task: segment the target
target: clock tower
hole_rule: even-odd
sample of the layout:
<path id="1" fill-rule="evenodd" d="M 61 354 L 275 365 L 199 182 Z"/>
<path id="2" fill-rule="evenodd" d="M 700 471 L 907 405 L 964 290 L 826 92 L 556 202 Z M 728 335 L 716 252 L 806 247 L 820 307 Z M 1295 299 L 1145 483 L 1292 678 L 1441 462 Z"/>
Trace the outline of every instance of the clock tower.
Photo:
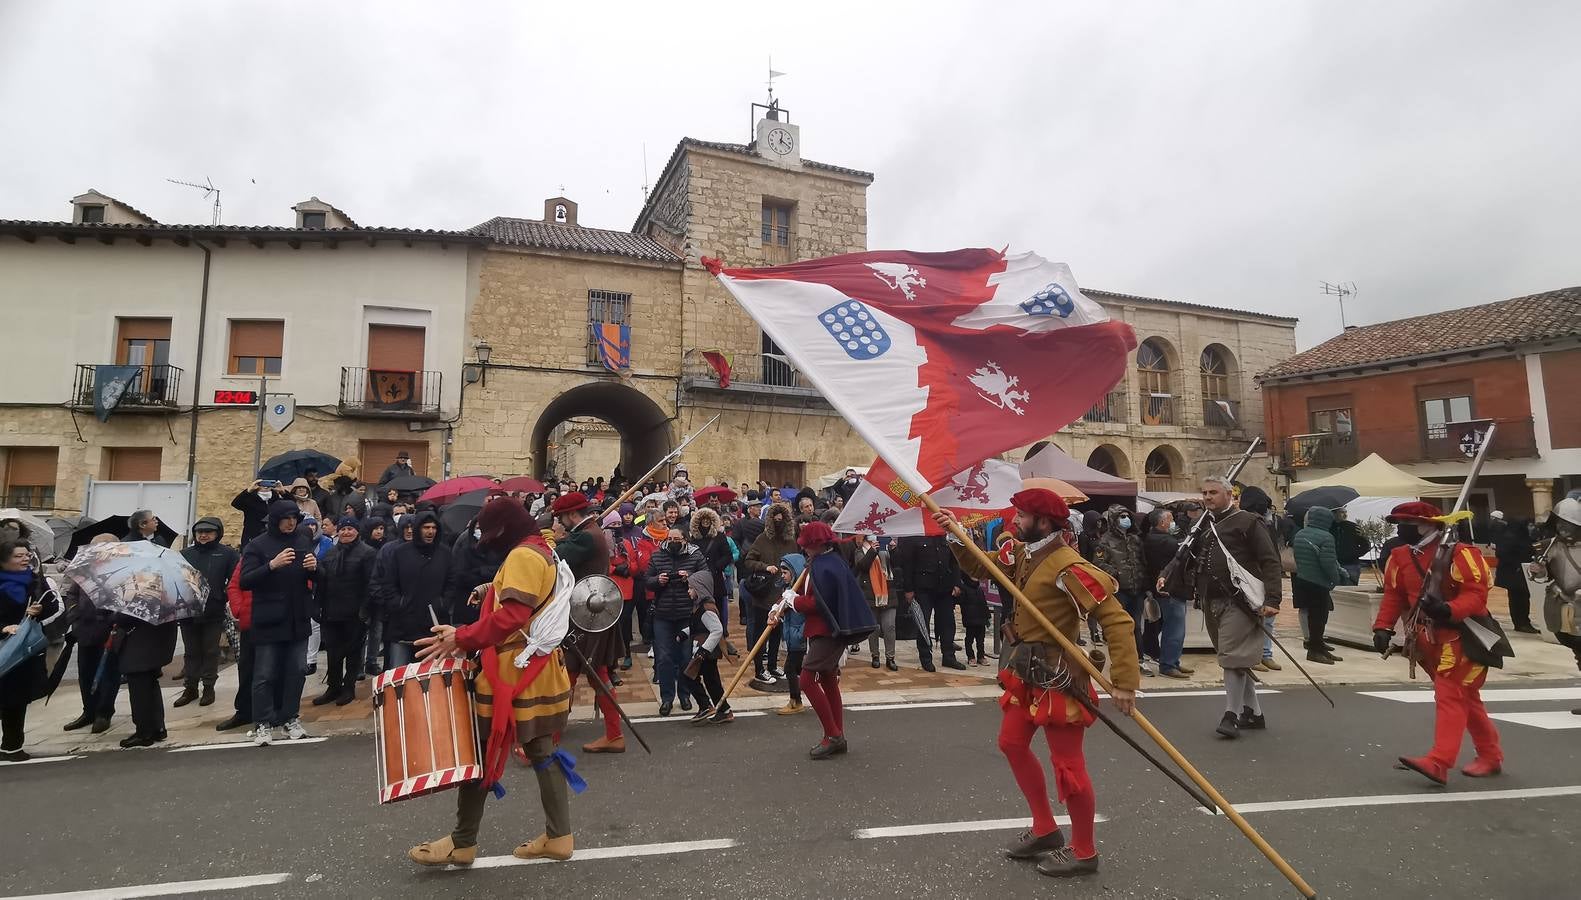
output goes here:
<path id="1" fill-rule="evenodd" d="M 764 117 L 756 123 L 753 149 L 758 156 L 772 163 L 788 166 L 799 166 L 801 161 L 801 147 L 799 127 L 790 122 L 788 111 L 780 109 L 776 100 L 764 107 Z"/>

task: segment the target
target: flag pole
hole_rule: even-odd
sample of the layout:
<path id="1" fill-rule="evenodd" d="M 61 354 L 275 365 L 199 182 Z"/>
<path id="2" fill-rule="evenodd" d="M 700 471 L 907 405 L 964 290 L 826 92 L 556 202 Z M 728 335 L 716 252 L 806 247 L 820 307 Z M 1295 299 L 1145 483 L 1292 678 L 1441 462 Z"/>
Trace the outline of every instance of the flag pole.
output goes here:
<path id="1" fill-rule="evenodd" d="M 1241 815 L 1217 790 L 1145 717 L 1139 709 L 1131 714 L 1135 722 L 1212 801 L 1305 898 L 1315 898 L 1317 894 L 1288 863 Z M 1112 694 L 1113 686 L 1083 652 L 1046 617 L 975 542 L 952 515 L 949 519 L 949 530 L 1014 600 L 1017 610 L 1025 610 L 1061 646 L 1067 658 L 1073 660 L 1100 686 Z M 930 512 L 936 514 L 943 512 L 929 493 L 911 488 L 920 497 Z"/>
<path id="2" fill-rule="evenodd" d="M 721 703 L 727 702 L 739 684 L 748 668 L 752 666 L 758 655 L 762 650 L 774 629 L 779 627 L 779 622 L 765 628 L 746 659 L 739 667 L 724 691 Z M 804 570 L 792 588 L 793 592 L 800 593 L 810 572 L 810 564 Z"/>

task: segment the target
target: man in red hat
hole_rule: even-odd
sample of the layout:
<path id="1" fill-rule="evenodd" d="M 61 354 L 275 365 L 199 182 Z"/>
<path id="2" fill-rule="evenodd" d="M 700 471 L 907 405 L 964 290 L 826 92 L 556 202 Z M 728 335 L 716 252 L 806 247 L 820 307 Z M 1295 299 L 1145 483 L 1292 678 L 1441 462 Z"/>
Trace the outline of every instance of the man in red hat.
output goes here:
<path id="1" fill-rule="evenodd" d="M 1013 646 L 1002 653 L 1000 676 L 1002 719 L 998 743 L 1032 812 L 1032 828 L 1004 851 L 1011 859 L 1038 859 L 1038 872 L 1059 878 L 1096 873 L 1099 864 L 1094 838 L 1095 794 L 1086 766 L 1082 744 L 1085 730 L 1096 718 L 1071 692 L 1083 692 L 1095 707 L 1098 697 L 1087 675 L 1019 602 L 1006 629 Z M 1115 596 L 1118 586 L 1111 576 L 1082 559 L 1065 538 L 1070 513 L 1064 499 L 1046 488 L 1025 489 L 1012 496 L 1014 540 L 1004 540 L 995 561 L 1043 616 L 1074 644 L 1088 616 L 1097 617 L 1108 645 L 1114 705 L 1125 715 L 1133 712 L 1140 673 L 1133 622 Z M 1072 837 L 1068 849 L 1054 818 L 1043 771 L 1029 745 L 1040 726 L 1048 743 L 1059 795 L 1071 818 Z M 979 579 L 990 575 L 977 556 L 952 539 L 952 546 L 966 574 Z M 940 526 L 949 529 L 954 516 L 942 510 L 933 517 Z"/>
<path id="2" fill-rule="evenodd" d="M 1490 572 L 1479 550 L 1470 544 L 1456 543 L 1439 598 L 1422 598 L 1422 588 L 1444 535 L 1445 523 L 1436 506 L 1415 500 L 1395 507 L 1386 520 L 1396 524 L 1405 544 L 1394 548 L 1387 561 L 1384 576 L 1384 593 L 1373 629 L 1374 646 L 1381 653 L 1388 651 L 1396 621 L 1421 602 L 1422 623 L 1415 634 L 1405 634 L 1406 650 L 1429 674 L 1434 686 L 1436 717 L 1433 749 L 1423 757 L 1400 757 L 1400 764 L 1443 786 L 1456 762 L 1465 732 L 1470 732 L 1477 757 L 1460 771 L 1468 777 L 1486 777 L 1501 773 L 1502 755 L 1498 734 L 1479 695 L 1488 670 L 1466 657 L 1457 623 L 1472 615 L 1486 614 Z"/>
<path id="3" fill-rule="evenodd" d="M 588 497 L 580 491 L 572 491 L 557 498 L 551 506 L 555 554 L 567 564 L 578 581 L 592 575 L 609 575 L 611 552 L 605 533 L 588 514 L 591 505 Z M 599 678 L 609 685 L 611 669 L 628 653 L 619 628 L 615 626 L 596 633 L 585 632 L 573 622 L 568 637 L 587 659 L 592 671 L 584 673 L 581 658 L 574 652 L 566 654 L 566 665 L 573 689 L 580 677 Z M 620 717 L 612 701 L 596 690 L 595 697 L 604 722 L 604 736 L 582 746 L 587 753 L 623 753 L 625 749 Z"/>

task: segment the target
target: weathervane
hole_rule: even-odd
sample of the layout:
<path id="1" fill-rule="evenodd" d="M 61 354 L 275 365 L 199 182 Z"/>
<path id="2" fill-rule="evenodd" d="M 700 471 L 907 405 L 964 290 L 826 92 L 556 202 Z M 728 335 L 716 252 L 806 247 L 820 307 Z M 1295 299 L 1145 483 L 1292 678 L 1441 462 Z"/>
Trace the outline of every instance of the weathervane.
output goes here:
<path id="1" fill-rule="evenodd" d="M 772 57 L 770 54 L 769 61 L 767 86 L 768 90 L 768 98 L 770 107 L 775 106 L 774 93 L 774 79 L 777 77 L 783 77 L 789 73 L 774 70 L 772 62 Z"/>

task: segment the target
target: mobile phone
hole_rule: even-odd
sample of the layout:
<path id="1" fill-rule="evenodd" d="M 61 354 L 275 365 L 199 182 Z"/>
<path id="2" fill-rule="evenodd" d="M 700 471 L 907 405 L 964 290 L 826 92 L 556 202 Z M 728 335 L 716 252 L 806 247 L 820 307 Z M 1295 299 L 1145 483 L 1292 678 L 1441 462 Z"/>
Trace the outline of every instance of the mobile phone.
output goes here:
<path id="1" fill-rule="evenodd" d="M 259 487 L 278 487 L 280 484 L 279 480 L 265 479 L 259 482 Z"/>

